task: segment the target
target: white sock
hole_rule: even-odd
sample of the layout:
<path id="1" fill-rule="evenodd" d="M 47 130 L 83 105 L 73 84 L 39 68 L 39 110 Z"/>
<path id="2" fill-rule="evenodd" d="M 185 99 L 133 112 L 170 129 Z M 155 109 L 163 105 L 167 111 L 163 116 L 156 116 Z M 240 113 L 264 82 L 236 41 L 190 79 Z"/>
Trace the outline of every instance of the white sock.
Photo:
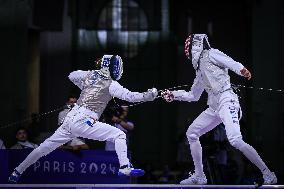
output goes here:
<path id="1" fill-rule="evenodd" d="M 190 148 L 192 157 L 194 162 L 195 170 L 195 174 L 199 176 L 203 175 L 204 174 L 203 170 L 202 155 L 202 148 L 199 140 L 197 140 L 197 141 L 190 144 Z"/>
<path id="2" fill-rule="evenodd" d="M 115 149 L 118 156 L 120 166 L 127 165 L 129 164 L 129 160 L 127 156 L 127 148 L 126 139 L 121 138 L 117 138 L 116 140 L 115 138 Z"/>

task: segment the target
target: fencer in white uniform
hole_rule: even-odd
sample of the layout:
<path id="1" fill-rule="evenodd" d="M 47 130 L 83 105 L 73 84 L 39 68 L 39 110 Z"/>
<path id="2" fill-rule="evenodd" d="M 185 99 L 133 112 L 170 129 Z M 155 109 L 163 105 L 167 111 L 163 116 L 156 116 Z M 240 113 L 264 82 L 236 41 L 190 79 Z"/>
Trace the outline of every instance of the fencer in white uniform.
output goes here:
<path id="1" fill-rule="evenodd" d="M 67 115 L 62 125 L 57 129 L 53 135 L 42 143 L 39 147 L 32 151 L 22 163 L 17 167 L 9 178 L 9 182 L 16 183 L 19 179 L 22 173 L 31 165 L 36 162 L 39 158 L 48 154 L 60 146 L 76 137 L 80 137 L 102 141 L 111 141 L 115 143 L 115 150 L 117 154 L 120 166 L 118 173 L 119 175 L 134 176 L 140 176 L 144 174 L 144 171 L 140 169 L 134 169 L 129 161 L 127 154 L 126 136 L 124 132 L 110 125 L 98 121 L 108 102 L 114 97 L 130 102 L 152 101 L 156 98 L 158 91 L 154 88 L 150 89 L 146 92 L 142 93 L 136 92 L 132 92 L 120 85 L 117 81 L 121 78 L 123 71 L 123 63 L 121 57 L 117 55 L 104 55 L 102 58 L 96 61 L 96 67 L 99 69 L 88 71 L 82 71 L 80 70 L 70 73 L 69 79 L 82 90 L 77 103 Z"/>
<path id="2" fill-rule="evenodd" d="M 240 129 L 238 112 L 240 111 L 240 107 L 237 95 L 233 92 L 230 81 L 230 77 L 228 73 L 228 69 L 236 73 L 249 79 L 251 78 L 251 74 L 241 63 L 237 62 L 219 50 L 211 48 L 206 34 L 192 34 L 187 39 L 185 43 L 185 53 L 189 60 L 191 61 L 196 72 L 196 77 L 190 91 L 179 90 L 173 91 L 166 90 L 161 94 L 166 101 L 170 102 L 174 100 L 191 102 L 194 101 L 198 101 L 204 90 L 208 93 L 208 99 L 207 103 L 209 107 L 197 117 L 189 127 L 186 133 L 190 147 L 191 154 L 194 162 L 195 171 L 192 175 L 191 172 L 189 178 L 181 181 L 181 184 L 206 184 L 207 180 L 203 171 L 202 156 L 202 148 L 199 139 L 200 136 L 206 133 L 214 128 L 222 122 L 224 123 L 227 137 L 231 145 L 239 150 L 254 164 L 258 167 L 263 174 L 264 184 L 275 184 L 277 179 L 274 173 L 270 171 L 253 147 L 243 141 Z"/>

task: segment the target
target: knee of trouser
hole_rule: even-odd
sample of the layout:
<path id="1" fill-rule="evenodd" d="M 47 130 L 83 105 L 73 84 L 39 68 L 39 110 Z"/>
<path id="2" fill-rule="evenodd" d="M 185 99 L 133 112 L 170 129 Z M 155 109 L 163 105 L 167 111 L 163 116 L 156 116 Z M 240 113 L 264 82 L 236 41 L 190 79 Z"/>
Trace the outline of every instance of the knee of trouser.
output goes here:
<path id="1" fill-rule="evenodd" d="M 199 139 L 198 135 L 191 131 L 191 129 L 188 129 L 186 133 L 189 144 L 196 142 L 198 139 L 199 141 Z"/>
<path id="2" fill-rule="evenodd" d="M 237 149 L 241 150 L 245 145 L 246 144 L 240 136 L 239 138 L 237 138 L 229 139 L 230 144 Z"/>
<path id="3" fill-rule="evenodd" d="M 33 150 L 37 153 L 41 155 L 39 156 L 44 156 L 48 154 L 52 151 L 52 148 L 49 146 L 42 144 L 40 146 Z"/>
<path id="4" fill-rule="evenodd" d="M 32 151 L 34 155 L 35 153 L 37 157 L 38 156 L 41 157 L 45 155 L 45 150 L 46 152 L 45 148 L 44 148 L 41 146 L 40 146 L 36 148 Z"/>

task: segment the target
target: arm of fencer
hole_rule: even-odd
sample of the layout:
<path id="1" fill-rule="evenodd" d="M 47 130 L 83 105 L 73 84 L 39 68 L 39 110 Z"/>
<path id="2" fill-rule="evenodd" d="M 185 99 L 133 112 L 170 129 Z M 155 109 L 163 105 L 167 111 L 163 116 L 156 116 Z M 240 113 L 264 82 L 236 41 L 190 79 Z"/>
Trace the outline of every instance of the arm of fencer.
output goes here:
<path id="1" fill-rule="evenodd" d="M 198 78 L 199 77 L 196 77 L 190 91 L 180 90 L 172 91 L 174 98 L 174 100 L 183 101 L 191 102 L 193 101 L 197 101 L 201 98 L 200 97 L 204 90 L 204 88 L 200 82 Z"/>
<path id="2" fill-rule="evenodd" d="M 242 75 L 240 71 L 245 67 L 240 63 L 235 61 L 230 57 L 225 54 L 219 50 L 217 49 L 211 49 L 209 52 L 209 58 L 213 64 L 218 65 L 218 66 L 227 68 L 231 70 L 237 74 L 240 75 Z"/>
<path id="3" fill-rule="evenodd" d="M 78 71 L 74 71 L 69 74 L 68 78 L 77 86 L 82 90 L 83 86 L 83 84 L 87 76 L 90 72 L 91 71 L 87 71 L 77 70 Z"/>
<path id="4" fill-rule="evenodd" d="M 145 100 L 144 98 L 144 94 L 142 93 L 136 92 L 132 92 L 122 86 L 116 81 L 112 81 L 112 82 L 109 88 L 109 93 L 110 91 L 111 96 L 130 102 L 140 102 Z"/>

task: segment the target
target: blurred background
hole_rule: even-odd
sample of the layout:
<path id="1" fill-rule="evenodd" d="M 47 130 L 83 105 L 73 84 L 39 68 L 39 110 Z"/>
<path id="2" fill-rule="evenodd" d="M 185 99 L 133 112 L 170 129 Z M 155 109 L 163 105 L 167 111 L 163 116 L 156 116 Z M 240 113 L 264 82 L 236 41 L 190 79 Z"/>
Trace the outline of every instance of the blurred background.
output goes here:
<path id="1" fill-rule="evenodd" d="M 184 42 L 189 33 L 206 33 L 213 48 L 217 48 L 243 64 L 252 71 L 253 77 L 249 82 L 231 73 L 233 83 L 249 86 L 279 89 L 284 89 L 283 65 L 282 54 L 284 50 L 284 0 L 233 0 L 229 1 L 183 0 L 69 0 L 0 0 L 0 50 L 1 72 L 0 76 L 1 88 L 0 97 L 2 105 L 0 112 L 0 137 L 8 149 L 16 143 L 15 132 L 20 127 L 26 128 L 31 142 L 38 144 L 58 128 L 58 111 L 38 117 L 38 115 L 64 106 L 70 96 L 77 98 L 81 92 L 68 80 L 68 74 L 75 69 L 89 70 L 94 68 L 94 60 L 106 54 L 117 54 L 123 57 L 124 65 L 124 74 L 119 83 L 133 91 L 144 91 L 152 87 L 163 89 L 184 84 L 192 84 L 195 74 L 192 65 L 188 63 L 184 54 Z M 129 146 L 133 163 L 147 170 L 146 175 L 136 182 L 141 183 L 178 183 L 193 166 L 185 136 L 186 129 L 191 123 L 206 107 L 207 95 L 203 94 L 201 100 L 195 103 L 177 102 L 167 103 L 159 99 L 155 101 L 128 108 L 128 120 L 135 124 L 135 129 L 130 129 Z M 239 93 L 243 114 L 241 127 L 245 141 L 254 146 L 270 168 L 278 174 L 279 184 L 284 184 L 284 108 L 284 93 L 273 91 L 262 91 L 243 88 Z M 229 145 L 221 125 L 200 139 L 203 145 L 205 168 L 211 183 L 248 184 L 261 174 L 236 150 Z M 86 140 L 90 149 L 104 149 L 104 143 Z M 111 111 L 118 118 L 122 111 Z M 109 108 L 116 105 L 111 101 Z"/>

